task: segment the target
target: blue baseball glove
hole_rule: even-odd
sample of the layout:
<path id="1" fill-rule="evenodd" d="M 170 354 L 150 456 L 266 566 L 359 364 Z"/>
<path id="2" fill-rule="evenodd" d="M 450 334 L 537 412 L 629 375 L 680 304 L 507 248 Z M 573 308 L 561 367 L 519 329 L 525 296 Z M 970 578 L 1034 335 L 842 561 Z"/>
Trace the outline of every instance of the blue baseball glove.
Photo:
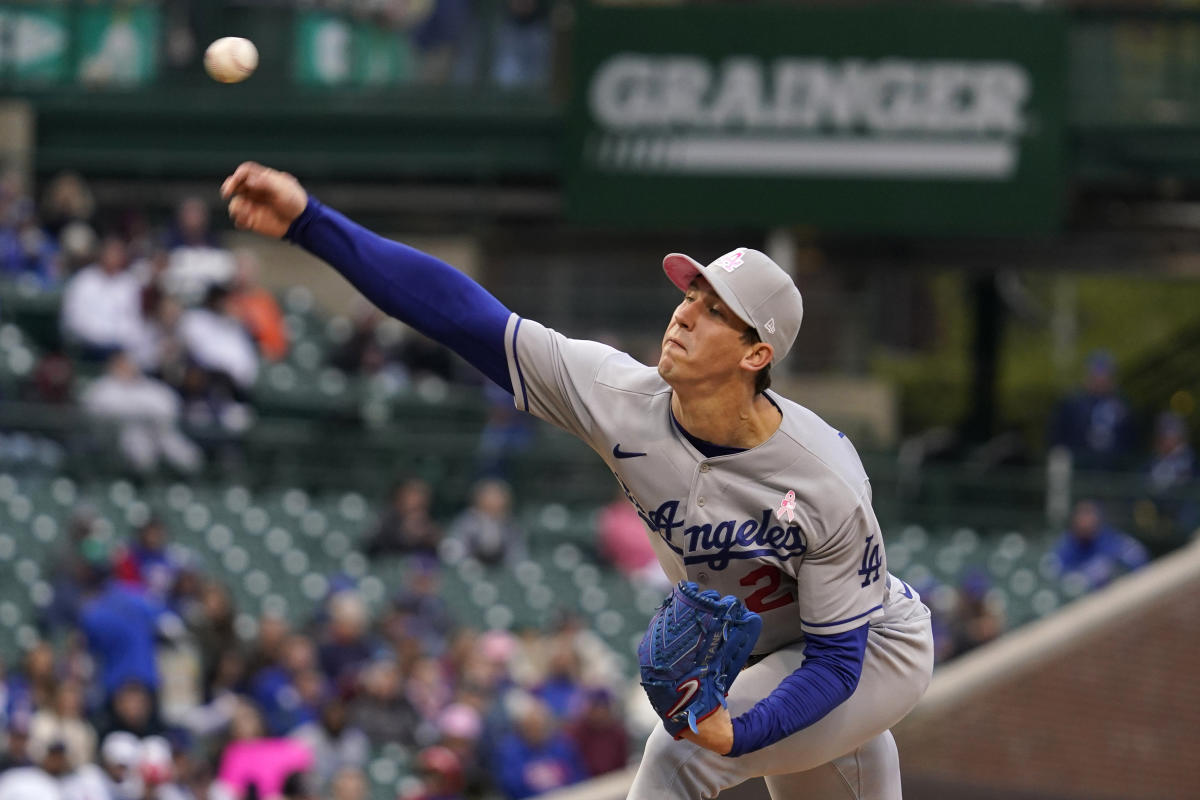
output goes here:
<path id="1" fill-rule="evenodd" d="M 726 695 L 749 657 L 761 630 L 761 617 L 747 610 L 732 594 L 723 597 L 715 590 L 700 591 L 696 582 L 680 581 L 653 617 L 638 649 L 642 685 L 653 707 L 663 719 L 666 730 L 677 739 L 686 727 L 696 732 L 698 723 L 726 704 Z"/>

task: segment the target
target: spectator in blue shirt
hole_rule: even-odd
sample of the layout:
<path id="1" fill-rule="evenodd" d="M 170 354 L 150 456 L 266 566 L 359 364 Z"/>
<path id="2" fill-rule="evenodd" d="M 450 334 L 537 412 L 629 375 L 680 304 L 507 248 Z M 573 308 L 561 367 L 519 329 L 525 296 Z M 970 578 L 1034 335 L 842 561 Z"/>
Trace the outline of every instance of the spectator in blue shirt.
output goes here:
<path id="1" fill-rule="evenodd" d="M 1132 415 L 1127 403 L 1117 391 L 1115 363 L 1111 355 L 1098 351 L 1089 358 L 1081 390 L 1060 401 L 1054 413 L 1050 435 L 1051 444 L 1065 447 L 1071 452 L 1076 468 L 1096 470 L 1114 470 L 1128 467 L 1133 454 L 1135 434 Z"/>
<path id="2" fill-rule="evenodd" d="M 182 626 L 160 601 L 141 589 L 115 581 L 109 582 L 103 568 L 92 565 L 89 572 L 86 598 L 80 607 L 80 627 L 85 635 L 89 651 L 99 663 L 101 683 L 107 698 L 111 698 L 117 689 L 128 682 L 139 683 L 155 694 L 159 685 L 154 649 L 156 636 L 161 626 L 165 634 L 173 624 L 182 631 Z"/>
<path id="3" fill-rule="evenodd" d="M 1134 538 L 1107 523 L 1098 504 L 1091 500 L 1081 500 L 1074 508 L 1069 526 L 1059 539 L 1054 552 L 1061 576 L 1078 575 L 1084 578 L 1089 589 L 1100 588 L 1119 575 L 1140 568 L 1149 560 L 1146 548 Z"/>
<path id="4" fill-rule="evenodd" d="M 494 773 L 505 796 L 513 800 L 519 800 L 576 783 L 584 779 L 587 774 L 575 745 L 567 736 L 557 729 L 550 710 L 539 700 L 529 697 L 515 715 L 516 721 L 515 729 L 503 737 L 496 745 Z"/>

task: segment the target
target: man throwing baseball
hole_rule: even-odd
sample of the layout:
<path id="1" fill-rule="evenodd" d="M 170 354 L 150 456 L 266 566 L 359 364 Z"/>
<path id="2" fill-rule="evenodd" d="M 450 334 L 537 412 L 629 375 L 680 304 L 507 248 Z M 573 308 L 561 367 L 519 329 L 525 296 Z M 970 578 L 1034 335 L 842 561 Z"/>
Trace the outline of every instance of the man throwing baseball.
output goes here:
<path id="1" fill-rule="evenodd" d="M 650 736 L 629 796 L 641 800 L 711 798 L 751 777 L 764 776 L 773 798 L 892 800 L 901 797 L 898 753 L 889 729 L 915 705 L 930 681 L 933 657 L 929 612 L 912 588 L 887 572 L 882 535 L 871 505 L 871 486 L 850 440 L 803 407 L 770 391 L 770 366 L 788 354 L 804 314 L 801 296 L 789 276 L 763 253 L 742 247 L 705 266 L 682 254 L 667 255 L 663 269 L 684 295 L 668 320 L 657 369 L 605 345 L 569 338 L 512 312 L 464 274 L 427 254 L 377 236 L 310 197 L 292 175 L 245 162 L 221 186 L 236 226 L 289 240 L 330 263 L 381 309 L 453 349 L 514 396 L 515 405 L 581 438 L 603 458 L 644 520 L 663 569 L 678 586 L 640 648 L 644 683 L 664 721 Z M 752 652 L 745 670 L 713 679 L 703 664 L 658 702 L 645 677 L 672 668 L 661 659 L 688 635 L 719 655 L 723 642 Z M 688 708 L 700 694 L 708 696 L 710 708 Z M 738 638 L 735 634 L 749 620 L 754 633 Z"/>

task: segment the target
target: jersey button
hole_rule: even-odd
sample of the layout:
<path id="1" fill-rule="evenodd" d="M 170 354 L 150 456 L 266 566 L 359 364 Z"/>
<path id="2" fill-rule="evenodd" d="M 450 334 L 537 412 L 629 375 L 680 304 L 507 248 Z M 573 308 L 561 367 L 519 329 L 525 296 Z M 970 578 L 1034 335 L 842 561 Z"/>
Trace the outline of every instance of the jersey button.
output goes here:
<path id="1" fill-rule="evenodd" d="M 705 473 L 710 471 L 711 467 L 709 463 L 705 462 L 700 465 L 700 471 Z"/>
<path id="2" fill-rule="evenodd" d="M 701 507 L 705 506 L 705 498 L 702 496 L 697 499 L 697 505 Z"/>

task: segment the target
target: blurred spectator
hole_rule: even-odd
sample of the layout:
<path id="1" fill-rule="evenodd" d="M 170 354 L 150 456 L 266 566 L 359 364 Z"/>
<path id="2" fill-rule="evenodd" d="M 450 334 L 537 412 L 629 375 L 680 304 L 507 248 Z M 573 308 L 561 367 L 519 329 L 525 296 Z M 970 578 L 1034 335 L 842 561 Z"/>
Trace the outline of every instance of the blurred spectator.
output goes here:
<path id="1" fill-rule="evenodd" d="M 316 782 L 309 774 L 302 772 L 294 772 L 285 779 L 281 792 L 282 800 L 319 800 Z"/>
<path id="2" fill-rule="evenodd" d="M 59 236 L 60 275 L 64 278 L 77 273 L 86 266 L 94 262 L 97 253 L 98 239 L 96 232 L 89 224 L 82 222 L 71 222 L 63 229 Z"/>
<path id="3" fill-rule="evenodd" d="M 87 638 L 88 648 L 97 662 L 101 683 L 106 697 L 113 698 L 119 688 L 132 683 L 153 693 L 158 687 L 158 675 L 154 655 L 155 638 L 160 626 L 160 620 L 173 619 L 163 604 L 142 591 L 115 581 L 108 583 L 102 568 L 93 565 L 89 570 L 85 599 L 80 610 L 80 627 Z"/>
<path id="4" fill-rule="evenodd" d="M 576 783 L 586 778 L 586 772 L 579 754 L 571 740 L 557 730 L 550 710 L 542 703 L 534 698 L 526 696 L 517 703 L 518 707 L 514 712 L 515 729 L 501 739 L 496 748 L 493 771 L 505 796 L 513 800 L 519 800 Z"/>
<path id="5" fill-rule="evenodd" d="M 1171 530 L 1165 531 L 1167 541 L 1180 541 L 1191 535 L 1200 523 L 1200 508 L 1194 498 L 1188 496 L 1187 490 L 1196 486 L 1197 473 L 1195 453 L 1188 441 L 1187 425 L 1181 417 L 1172 413 L 1162 413 L 1156 422 L 1152 456 L 1147 472 L 1147 488 L 1156 510 L 1158 519 L 1165 521 Z"/>
<path id="6" fill-rule="evenodd" d="M 220 285 L 210 286 L 205 294 L 203 307 L 184 311 L 179 323 L 179 334 L 187 355 L 205 374 L 207 391 L 243 401 L 257 378 L 259 366 L 256 348 L 245 328 L 234 314 L 230 289 Z"/>
<path id="7" fill-rule="evenodd" d="M 162 728 L 158 721 L 155 705 L 155 696 L 147 685 L 137 680 L 128 680 L 120 685 L 112 694 L 109 705 L 108 723 L 104 729 L 105 734 L 117 731 L 127 732 L 139 738 L 162 733 Z"/>
<path id="8" fill-rule="evenodd" d="M 496 31 L 493 79 L 502 87 L 529 85 L 544 85 L 549 79 L 551 56 L 551 35 L 550 16 L 552 0 L 504 0 L 504 8 Z"/>
<path id="9" fill-rule="evenodd" d="M 167 740 L 160 736 L 148 736 L 140 742 L 138 768 L 144 789 L 143 800 L 189 800 L 188 796 L 178 782 L 171 747 Z"/>
<path id="10" fill-rule="evenodd" d="M 1072 453 L 1076 469 L 1114 470 L 1129 466 L 1134 448 L 1134 432 L 1132 415 L 1126 401 L 1118 395 L 1115 363 L 1110 355 L 1104 352 L 1097 352 L 1088 359 L 1082 389 L 1059 402 L 1053 414 L 1050 439 L 1052 445 L 1065 447 Z"/>
<path id="11" fill-rule="evenodd" d="M 311 770 L 313 762 L 312 753 L 305 744 L 297 740 L 281 738 L 266 738 L 261 718 L 251 702 L 239 703 L 230 727 L 230 739 L 221 756 L 217 779 L 223 789 L 233 793 L 235 797 L 243 797 L 251 784 L 255 785 L 259 798 L 270 798 L 279 793 L 286 778 L 294 772 Z"/>
<path id="12" fill-rule="evenodd" d="M 35 710 L 52 707 L 55 698 L 59 676 L 56 670 L 54 649 L 49 642 L 43 640 L 38 642 L 26 652 L 23 662 L 23 674 L 19 675 L 7 676 L 6 689 L 9 695 L 7 712 L 10 717 L 23 719 L 26 726 Z"/>
<path id="13" fill-rule="evenodd" d="M 369 800 L 369 783 L 362 769 L 348 766 L 338 770 L 330 783 L 329 794 L 330 800 Z"/>
<path id="14" fill-rule="evenodd" d="M 82 176 L 74 172 L 67 171 L 57 174 L 47 185 L 43 193 L 40 217 L 44 228 L 53 237 L 57 239 L 74 223 L 89 224 L 95 212 L 96 203 L 93 195 Z"/>
<path id="15" fill-rule="evenodd" d="M 1000 609 L 987 598 L 991 583 L 986 574 L 980 570 L 973 570 L 968 572 L 959 585 L 953 614 L 950 623 L 950 634 L 953 644 L 953 655 L 961 655 L 1000 636 L 1006 628 L 1006 620 Z"/>
<path id="16" fill-rule="evenodd" d="M 311 685 L 302 692 L 302 685 L 317 680 L 317 694 L 324 694 L 325 684 L 315 669 L 317 663 L 315 647 L 309 638 L 300 634 L 289 634 L 282 646 L 278 662 L 267 666 L 251 677 L 250 692 L 264 718 L 265 729 L 270 735 L 283 736 L 300 725 L 317 719 L 320 702 L 319 696 L 313 702 Z"/>
<path id="17" fill-rule="evenodd" d="M 453 687 L 440 662 L 433 658 L 427 657 L 419 660 L 414 664 L 406 682 L 405 696 L 423 718 L 429 720 L 436 719 L 439 714 L 450 702 L 453 696 Z"/>
<path id="18" fill-rule="evenodd" d="M 447 604 L 440 594 L 439 583 L 441 568 L 440 563 L 430 558 L 418 558 L 413 560 L 413 567 L 403 588 L 393 598 L 392 607 L 407 635 L 415 638 L 427 653 L 438 655 L 444 650 L 448 637 L 454 629 L 455 622 Z"/>
<path id="19" fill-rule="evenodd" d="M 589 689 L 582 697 L 581 708 L 566 728 L 566 734 L 571 739 L 580 755 L 589 777 L 593 777 L 625 767 L 629 758 L 629 736 L 621 719 L 617 716 L 615 699 L 611 692 L 603 688 Z"/>
<path id="20" fill-rule="evenodd" d="M 124 353 L 118 353 L 110 358 L 104 375 L 92 382 L 80 399 L 86 413 L 94 421 L 117 426 L 117 438 L 120 451 L 134 469 L 143 474 L 153 473 L 162 463 L 184 474 L 196 473 L 202 465 L 203 457 L 199 447 L 187 438 L 179 428 L 182 406 L 179 398 L 166 384 L 142 374 L 133 359 Z"/>
<path id="21" fill-rule="evenodd" d="M 63 783 L 64 800 L 142 800 L 144 793 L 138 768 L 141 745 L 138 738 L 127 732 L 114 732 L 105 737 L 101 745 L 99 763 L 83 763 Z"/>
<path id="22" fill-rule="evenodd" d="M 15 768 L 28 767 L 33 763 L 29 756 L 29 715 L 26 711 L 8 717 L 4 733 L 4 746 L 0 748 L 0 775 Z"/>
<path id="23" fill-rule="evenodd" d="M 240 249 L 233 252 L 236 268 L 231 285 L 230 307 L 233 314 L 251 334 L 264 358 L 271 361 L 279 361 L 286 356 L 289 344 L 287 327 L 281 310 L 273 294 L 259 284 L 260 263 L 257 256 L 252 250 Z"/>
<path id="24" fill-rule="evenodd" d="M 533 695 L 544 702 L 558 720 L 564 719 L 577 707 L 582 690 L 580 683 L 580 665 L 571 640 L 565 637 L 555 637 L 549 644 L 545 668 L 542 678 L 533 689 Z"/>
<path id="25" fill-rule="evenodd" d="M 578 613 L 563 611 L 555 626 L 555 631 L 550 637 L 544 637 L 545 645 L 542 651 L 551 653 L 564 641 L 573 652 L 582 684 L 593 686 L 611 686 L 621 673 L 619 661 L 615 652 L 593 628 Z"/>
<path id="26" fill-rule="evenodd" d="M 256 640 L 248 655 L 246 665 L 246 675 L 254 676 L 268 667 L 281 663 L 284 646 L 291 631 L 287 620 L 280 614 L 265 613 L 258 619 Z"/>
<path id="27" fill-rule="evenodd" d="M 183 308 L 175 299 L 166 294 L 155 284 L 145 285 L 142 292 L 142 306 L 143 322 L 140 335 L 130 353 L 139 366 L 148 373 L 157 375 L 169 383 L 176 384 L 181 382 L 186 353 L 179 334 L 179 326 L 183 313 Z"/>
<path id="28" fill-rule="evenodd" d="M 487 420 L 480 434 L 476 456 L 476 472 L 479 476 L 504 479 L 509 476 L 514 460 L 530 448 L 534 440 L 535 431 L 530 415 L 519 411 L 514 407 L 512 395 L 488 380 L 482 388 L 487 407 Z"/>
<path id="29" fill-rule="evenodd" d="M 32 207 L 32 200 L 28 193 L 25 178 L 22 170 L 5 166 L 0 172 L 0 238 L 15 229 L 19 220 L 24 216 L 28 215 Z"/>
<path id="30" fill-rule="evenodd" d="M 30 740 L 32 749 L 44 748 L 55 742 L 61 742 L 66 749 L 69 762 L 73 768 L 94 759 L 96 747 L 96 731 L 84 717 L 84 691 L 80 684 L 72 680 L 65 680 L 58 684 L 53 706 L 40 709 L 35 712 L 30 722 Z"/>
<path id="31" fill-rule="evenodd" d="M 374 661 L 362 671 L 361 690 L 350 704 L 350 718 L 355 726 L 364 733 L 372 745 L 379 746 L 389 742 L 399 742 L 410 748 L 415 744 L 415 734 L 419 721 L 416 711 L 403 693 L 403 675 L 397 662 L 391 659 L 382 658 Z"/>
<path id="32" fill-rule="evenodd" d="M 390 503 L 364 545 L 364 553 L 370 557 L 416 553 L 435 557 L 442 537 L 441 527 L 431 517 L 432 489 L 428 482 L 419 478 L 410 478 L 402 482 L 393 489 Z"/>
<path id="33" fill-rule="evenodd" d="M 57 242 L 41 228 L 35 215 L 32 201 L 25 196 L 12 201 L 3 211 L 4 215 L 0 220 L 0 275 L 10 278 L 29 280 L 41 288 L 50 288 L 57 283 L 61 275 Z M 4 188 L 0 187 L 1 194 Z"/>
<path id="34" fill-rule="evenodd" d="M 128 258 L 125 244 L 119 237 L 107 236 L 103 241 L 97 262 L 82 269 L 67 282 L 64 292 L 61 311 L 61 322 L 64 335 L 78 350 L 79 356 L 87 360 L 103 360 L 117 352 L 135 348 L 142 334 L 141 287 L 135 276 L 128 271 Z"/>
<path id="35" fill-rule="evenodd" d="M 88 577 L 91 563 L 104 561 L 108 556 L 107 548 L 91 536 L 97 520 L 95 509 L 89 504 L 79 504 L 64 525 L 65 535 L 60 537 L 43 569 L 53 591 L 51 602 L 42 612 L 40 622 L 42 627 L 49 632 L 76 625 L 84 584 Z"/>
<path id="36" fill-rule="evenodd" d="M 235 629 L 236 610 L 229 589 L 217 580 L 204 578 L 200 593 L 200 604 L 185 620 L 200 651 L 205 686 L 213 685 L 225 654 L 234 653 L 239 660 L 238 669 L 239 673 L 244 665 L 239 651 L 240 641 Z"/>
<path id="37" fill-rule="evenodd" d="M 665 591 L 670 591 L 671 583 L 662 570 L 645 524 L 619 485 L 612 500 L 597 513 L 596 520 L 597 548 L 602 556 L 629 580 L 634 583 Z"/>
<path id="38" fill-rule="evenodd" d="M 366 734 L 350 720 L 346 703 L 336 696 L 326 701 L 319 710 L 319 719 L 303 724 L 290 733 L 291 737 L 306 744 L 313 755 L 312 773 L 322 784 L 331 781 L 336 771 L 346 766 L 363 767 L 369 757 L 370 745 Z"/>
<path id="39" fill-rule="evenodd" d="M 63 351 L 53 351 L 45 354 L 39 359 L 34 369 L 32 380 L 27 389 L 27 397 L 33 402 L 46 406 L 54 405 L 64 406 L 74 402 L 75 365 Z"/>
<path id="40" fill-rule="evenodd" d="M 245 671 L 244 657 L 238 649 L 229 649 L 219 652 L 213 672 L 204 680 L 205 694 L 203 703 L 189 710 L 179 722 L 179 726 L 194 736 L 206 739 L 219 731 L 225 730 L 231 723 L 236 710 L 239 696 L 247 691 L 244 685 Z"/>
<path id="41" fill-rule="evenodd" d="M 1161 494 L 1189 484 L 1196 478 L 1196 463 L 1195 454 L 1188 441 L 1188 433 L 1186 424 L 1180 416 L 1168 412 L 1160 415 L 1156 423 L 1153 447 L 1153 457 L 1148 472 L 1148 482 L 1152 494 Z"/>
<path id="42" fill-rule="evenodd" d="M 460 514 L 449 527 L 448 538 L 458 542 L 464 547 L 466 554 L 486 564 L 493 565 L 518 561 L 524 554 L 524 532 L 512 517 L 512 493 L 507 483 L 494 479 L 485 479 L 478 482 L 473 489 L 471 506 Z"/>
<path id="43" fill-rule="evenodd" d="M 62 779 L 71 771 L 63 742 L 53 742 L 41 753 L 30 753 L 35 765 L 11 768 L 0 775 L 0 800 L 63 800 Z"/>
<path id="44" fill-rule="evenodd" d="M 423 83 L 444 84 L 457 77 L 463 65 L 465 50 L 469 50 L 471 43 L 468 39 L 472 18 L 471 0 L 437 0 L 429 17 L 412 31 L 414 43 L 420 48 L 422 61 L 420 77 Z"/>
<path id="45" fill-rule="evenodd" d="M 1078 576 L 1084 580 L 1088 589 L 1100 588 L 1119 575 L 1140 568 L 1148 561 L 1147 550 L 1137 540 L 1107 523 L 1098 504 L 1090 500 L 1082 500 L 1074 507 L 1068 529 L 1062 534 L 1054 550 L 1058 570 L 1063 577 Z"/>
<path id="46" fill-rule="evenodd" d="M 330 364 L 350 374 L 383 375 L 394 384 L 401 386 L 408 384 L 407 371 L 399 364 L 396 351 L 402 329 L 398 322 L 389 318 L 374 306 L 364 302 L 357 305 L 351 330 L 343 343 L 334 349 L 330 356 Z"/>
<path id="47" fill-rule="evenodd" d="M 169 552 L 167 528 L 161 519 L 153 516 L 136 528 L 133 539 L 114 557 L 114 578 L 136 589 L 147 591 L 156 599 L 165 601 L 179 571 L 179 566 Z"/>
<path id="48" fill-rule="evenodd" d="M 462 777 L 465 793 L 472 796 L 485 795 L 492 782 L 483 759 L 487 736 L 479 710 L 464 702 L 455 702 L 445 708 L 438 716 L 436 723 L 439 736 L 438 742 L 456 755 L 462 767 Z"/>
<path id="49" fill-rule="evenodd" d="M 415 758 L 416 775 L 420 785 L 414 789 L 401 795 L 400 800 L 463 800 L 463 788 L 462 765 L 454 752 L 442 746 L 432 746 L 420 751 Z"/>
<path id="50" fill-rule="evenodd" d="M 375 649 L 369 634 L 369 619 L 367 606 L 361 596 L 354 590 L 344 590 L 333 594 L 328 601 L 329 617 L 324 636 L 318 647 L 318 659 L 321 670 L 336 689 L 352 686 L 357 678 L 358 671 L 372 659 Z"/>
<path id="51" fill-rule="evenodd" d="M 235 263 L 232 254 L 219 246 L 210 228 L 210 215 L 207 203 L 200 197 L 190 197 L 183 200 L 177 210 L 175 224 L 167 237 L 168 265 L 164 274 L 164 284 L 167 291 L 187 305 L 201 301 L 212 286 L 228 284 L 235 272 Z"/>

